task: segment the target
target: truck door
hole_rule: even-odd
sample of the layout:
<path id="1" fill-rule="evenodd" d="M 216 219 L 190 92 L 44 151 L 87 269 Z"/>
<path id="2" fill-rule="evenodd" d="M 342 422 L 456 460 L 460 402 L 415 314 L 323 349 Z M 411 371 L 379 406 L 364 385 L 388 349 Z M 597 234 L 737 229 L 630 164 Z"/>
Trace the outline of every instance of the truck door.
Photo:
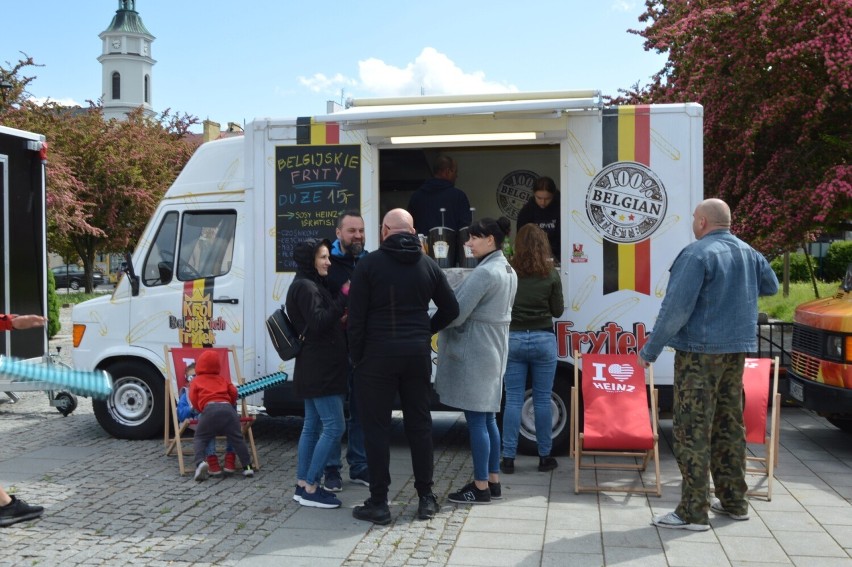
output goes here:
<path id="1" fill-rule="evenodd" d="M 238 350 L 238 360 L 243 360 L 245 224 L 238 222 L 243 210 L 243 203 L 217 203 L 214 207 L 195 207 L 190 209 L 180 206 L 163 208 L 153 240 L 138 268 L 142 292 L 132 308 L 129 342 L 135 346 L 147 347 L 162 355 L 163 345 L 188 347 L 233 346 Z"/>

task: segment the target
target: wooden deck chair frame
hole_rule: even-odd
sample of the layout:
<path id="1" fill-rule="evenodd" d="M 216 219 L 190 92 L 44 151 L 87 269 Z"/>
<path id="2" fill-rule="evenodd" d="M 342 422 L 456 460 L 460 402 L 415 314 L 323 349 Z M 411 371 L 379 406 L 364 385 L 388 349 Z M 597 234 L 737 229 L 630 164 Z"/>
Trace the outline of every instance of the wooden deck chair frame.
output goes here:
<path id="1" fill-rule="evenodd" d="M 580 362 L 583 354 L 574 352 L 574 384 L 571 390 L 571 432 L 570 451 L 574 459 L 575 493 L 588 492 L 622 492 L 661 495 L 661 484 L 659 454 L 658 409 L 658 390 L 654 387 L 653 374 L 653 365 L 648 369 L 647 378 L 648 391 L 650 395 L 650 403 L 649 416 L 653 438 L 653 448 L 645 450 L 633 450 L 627 446 L 622 450 L 588 450 L 583 447 L 584 435 L 580 430 L 580 417 L 581 411 L 579 399 L 581 392 Z M 581 485 L 581 470 L 587 469 L 614 470 L 628 470 L 645 471 L 650 460 L 653 460 L 655 476 L 655 486 L 646 487 L 585 485 Z M 600 462 L 584 460 L 584 457 L 625 457 L 625 463 Z"/>
<path id="2" fill-rule="evenodd" d="M 746 455 L 746 473 L 766 476 L 766 490 L 751 489 L 747 492 L 748 496 L 760 497 L 770 501 L 772 494 L 772 486 L 774 475 L 774 470 L 778 462 L 778 451 L 780 431 L 780 421 L 779 416 L 781 400 L 781 395 L 778 391 L 779 369 L 780 364 L 779 357 L 770 360 L 771 366 L 769 378 L 772 382 L 761 384 L 755 386 L 766 388 L 770 391 L 769 398 L 768 419 L 762 420 L 763 436 L 763 443 L 756 443 L 752 442 L 747 444 L 764 446 L 764 457 Z M 749 411 L 747 400 L 743 412 Z M 769 433 L 766 432 L 767 420 L 769 427 Z"/>
<path id="3" fill-rule="evenodd" d="M 187 472 L 184 460 L 185 455 L 194 455 L 191 439 L 184 437 L 189 426 L 197 424 L 197 419 L 192 418 L 179 421 L 177 412 L 178 392 L 177 372 L 185 371 L 183 364 L 177 363 L 174 357 L 174 352 L 184 350 L 197 352 L 196 356 L 205 350 L 201 348 L 173 347 L 165 346 L 166 377 L 165 386 L 165 395 L 166 401 L 164 421 L 164 439 L 165 455 L 177 454 L 179 469 L 181 477 Z M 243 399 L 238 401 L 240 416 L 240 421 L 243 435 L 246 440 L 253 461 L 252 466 L 258 470 L 260 466 L 253 434 L 252 427 L 256 417 L 247 413 L 247 402 Z M 219 350 L 224 350 L 228 351 L 229 363 L 233 365 L 230 369 L 232 382 L 236 377 L 236 385 L 244 384 L 244 378 L 240 370 L 236 350 L 232 347 L 214 347 Z M 170 437 L 170 426 L 174 435 Z"/>

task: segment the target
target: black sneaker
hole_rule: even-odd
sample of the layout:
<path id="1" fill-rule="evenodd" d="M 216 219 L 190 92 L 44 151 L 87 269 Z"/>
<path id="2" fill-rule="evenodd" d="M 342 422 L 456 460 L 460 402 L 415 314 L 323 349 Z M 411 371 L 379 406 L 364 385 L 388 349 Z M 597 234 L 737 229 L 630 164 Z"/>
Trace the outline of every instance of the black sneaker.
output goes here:
<path id="1" fill-rule="evenodd" d="M 494 483 L 489 481 L 489 489 L 490 495 L 492 500 L 499 500 L 503 498 L 502 495 L 501 483 L 499 482 Z"/>
<path id="2" fill-rule="evenodd" d="M 515 471 L 514 458 L 508 458 L 504 457 L 501 461 L 500 466 L 500 471 L 504 474 L 513 474 Z"/>
<path id="3" fill-rule="evenodd" d="M 350 482 L 363 485 L 369 487 L 369 472 L 366 468 L 361 472 L 353 474 L 350 470 Z"/>
<path id="4" fill-rule="evenodd" d="M 539 458 L 538 471 L 543 472 L 547 472 L 552 470 L 558 467 L 558 462 L 553 457 L 549 456 L 544 456 Z"/>
<path id="5" fill-rule="evenodd" d="M 340 500 L 331 492 L 319 486 L 318 485 L 314 493 L 309 493 L 306 489 L 301 493 L 300 505 L 307 507 L 311 507 L 327 509 L 339 508 L 342 504 Z"/>
<path id="6" fill-rule="evenodd" d="M 5 527 L 20 522 L 36 519 L 42 515 L 44 508 L 40 506 L 32 506 L 12 495 L 10 496 L 12 500 L 8 505 L 0 507 L 0 526 Z"/>
<path id="7" fill-rule="evenodd" d="M 353 517 L 360 520 L 371 522 L 378 525 L 386 525 L 391 523 L 391 515 L 387 502 L 379 503 L 374 503 L 371 499 L 367 499 L 362 506 L 355 506 L 353 510 Z"/>
<path id="8" fill-rule="evenodd" d="M 329 468 L 325 470 L 322 486 L 324 489 L 330 492 L 339 492 L 343 490 L 342 478 L 338 469 L 334 468 Z"/>
<path id="9" fill-rule="evenodd" d="M 437 497 L 432 493 L 430 493 L 419 497 L 418 514 L 418 518 L 422 520 L 427 520 L 433 518 L 436 513 L 437 513 L 438 509 Z"/>
<path id="10" fill-rule="evenodd" d="M 448 495 L 448 500 L 455 503 L 468 504 L 491 504 L 491 495 L 489 489 L 478 489 L 473 481 L 458 491 Z"/>
<path id="11" fill-rule="evenodd" d="M 295 491 L 293 496 L 293 500 L 299 503 L 301 503 L 302 497 L 305 493 L 305 489 L 304 487 L 297 484 L 296 483 Z"/>

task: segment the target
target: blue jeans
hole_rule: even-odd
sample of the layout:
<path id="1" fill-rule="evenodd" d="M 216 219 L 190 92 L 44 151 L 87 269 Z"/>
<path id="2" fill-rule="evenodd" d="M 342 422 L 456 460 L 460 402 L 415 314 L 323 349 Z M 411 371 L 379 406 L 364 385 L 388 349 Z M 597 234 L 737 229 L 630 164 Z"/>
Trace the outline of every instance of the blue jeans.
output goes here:
<path id="1" fill-rule="evenodd" d="M 213 456 L 217 455 L 216 450 L 216 438 L 212 438 L 208 444 L 205 451 L 206 456 Z M 235 452 L 230 442 L 227 442 L 225 451 L 226 453 L 231 452 Z"/>
<path id="2" fill-rule="evenodd" d="M 333 451 L 339 451 L 339 445 L 344 429 L 343 395 L 332 395 L 306 399 L 304 400 L 305 416 L 298 447 L 297 480 L 303 480 L 309 484 L 317 484 L 321 478 L 325 465 Z"/>
<path id="3" fill-rule="evenodd" d="M 504 378 L 505 396 L 505 405 L 503 413 L 503 457 L 514 459 L 516 455 L 527 376 L 531 374 L 536 437 L 539 456 L 549 456 L 552 449 L 552 414 L 551 395 L 557 363 L 556 338 L 552 331 L 535 330 L 531 331 L 510 331 L 507 367 Z"/>
<path id="4" fill-rule="evenodd" d="M 345 457 L 348 464 L 350 478 L 367 472 L 367 460 L 364 445 L 364 435 L 360 420 L 360 413 L 354 391 L 354 369 L 350 367 L 349 378 L 349 416 L 346 422 L 348 433 L 347 449 Z M 340 451 L 333 452 L 326 466 L 326 470 L 331 469 L 340 471 L 342 447 Z"/>
<path id="5" fill-rule="evenodd" d="M 474 469 L 474 480 L 487 481 L 490 473 L 499 473 L 500 457 L 500 433 L 496 421 L 495 413 L 491 412 L 466 411 L 464 413 L 468 426 Z"/>

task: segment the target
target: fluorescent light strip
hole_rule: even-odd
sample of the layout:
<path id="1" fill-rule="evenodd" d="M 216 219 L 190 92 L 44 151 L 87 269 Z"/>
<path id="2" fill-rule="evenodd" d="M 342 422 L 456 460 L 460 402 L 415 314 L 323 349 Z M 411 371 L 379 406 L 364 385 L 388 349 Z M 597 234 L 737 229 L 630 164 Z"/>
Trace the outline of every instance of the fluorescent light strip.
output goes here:
<path id="1" fill-rule="evenodd" d="M 452 143 L 459 142 L 509 141 L 534 140 L 538 137 L 535 132 L 518 132 L 516 133 L 488 133 L 444 135 L 404 136 L 396 136 L 390 137 L 390 143 L 395 145 L 404 144 Z"/>

